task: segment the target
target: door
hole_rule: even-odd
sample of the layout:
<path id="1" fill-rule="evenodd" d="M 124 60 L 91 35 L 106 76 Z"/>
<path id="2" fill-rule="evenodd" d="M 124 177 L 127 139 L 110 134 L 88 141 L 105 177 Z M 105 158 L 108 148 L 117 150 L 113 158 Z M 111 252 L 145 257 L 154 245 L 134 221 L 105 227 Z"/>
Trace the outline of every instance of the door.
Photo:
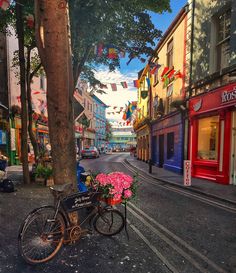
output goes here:
<path id="1" fill-rule="evenodd" d="M 164 161 L 164 134 L 160 135 L 159 136 L 159 167 L 163 167 Z"/>
<path id="2" fill-rule="evenodd" d="M 157 162 L 157 136 L 153 136 L 152 139 L 152 144 L 151 142 L 152 146 L 151 148 L 152 156 L 152 161 L 155 165 Z"/>

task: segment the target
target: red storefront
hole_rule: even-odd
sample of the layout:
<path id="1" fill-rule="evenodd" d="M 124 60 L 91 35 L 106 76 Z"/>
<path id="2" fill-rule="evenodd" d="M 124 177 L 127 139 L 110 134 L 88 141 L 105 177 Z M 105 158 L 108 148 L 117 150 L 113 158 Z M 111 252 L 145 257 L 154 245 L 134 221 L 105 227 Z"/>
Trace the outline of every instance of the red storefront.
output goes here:
<path id="1" fill-rule="evenodd" d="M 189 104 L 190 131 L 189 134 L 189 157 L 192 162 L 192 176 L 207 179 L 224 184 L 234 183 L 231 178 L 235 172 L 235 163 L 233 160 L 235 152 L 236 142 L 236 138 L 234 133 L 236 121 L 236 82 L 213 90 L 190 99 Z"/>

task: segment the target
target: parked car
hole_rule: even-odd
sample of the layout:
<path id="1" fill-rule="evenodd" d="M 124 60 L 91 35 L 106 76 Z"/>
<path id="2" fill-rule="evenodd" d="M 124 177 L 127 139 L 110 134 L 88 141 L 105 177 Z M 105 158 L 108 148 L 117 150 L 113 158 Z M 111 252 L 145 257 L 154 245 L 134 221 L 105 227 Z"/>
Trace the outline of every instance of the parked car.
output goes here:
<path id="1" fill-rule="evenodd" d="M 97 158 L 99 157 L 99 153 L 97 148 L 94 146 L 89 146 L 91 147 L 86 147 L 82 150 L 81 155 L 82 158 Z"/>

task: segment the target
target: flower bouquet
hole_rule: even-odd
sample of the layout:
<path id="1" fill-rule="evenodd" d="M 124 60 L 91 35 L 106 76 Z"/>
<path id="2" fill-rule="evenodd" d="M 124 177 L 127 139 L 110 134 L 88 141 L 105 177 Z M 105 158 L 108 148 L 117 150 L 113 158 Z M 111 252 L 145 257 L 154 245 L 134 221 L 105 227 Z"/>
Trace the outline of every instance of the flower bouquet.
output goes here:
<path id="1" fill-rule="evenodd" d="M 102 193 L 101 198 L 102 200 L 111 205 L 117 204 L 128 201 L 135 197 L 136 193 L 137 185 L 137 181 L 136 177 L 132 177 L 122 172 L 113 172 L 109 174 L 107 174 L 101 173 L 96 176 L 95 180 L 96 182 L 95 187 Z"/>

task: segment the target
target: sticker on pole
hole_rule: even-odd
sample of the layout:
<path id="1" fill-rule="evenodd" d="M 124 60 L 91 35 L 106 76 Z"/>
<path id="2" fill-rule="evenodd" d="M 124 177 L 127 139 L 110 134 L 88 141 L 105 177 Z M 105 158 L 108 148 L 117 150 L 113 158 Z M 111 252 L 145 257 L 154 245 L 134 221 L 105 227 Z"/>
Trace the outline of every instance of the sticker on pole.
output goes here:
<path id="1" fill-rule="evenodd" d="M 189 160 L 184 160 L 184 186 L 191 186 L 191 161 Z"/>

